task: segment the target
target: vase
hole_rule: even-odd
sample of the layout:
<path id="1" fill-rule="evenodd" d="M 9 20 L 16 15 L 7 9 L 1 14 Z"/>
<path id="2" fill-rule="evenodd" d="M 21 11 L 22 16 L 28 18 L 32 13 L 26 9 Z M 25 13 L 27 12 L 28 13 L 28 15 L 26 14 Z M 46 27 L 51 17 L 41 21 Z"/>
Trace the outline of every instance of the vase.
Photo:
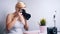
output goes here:
<path id="1" fill-rule="evenodd" d="M 40 32 L 42 33 L 47 32 L 47 27 L 45 26 L 40 26 Z"/>

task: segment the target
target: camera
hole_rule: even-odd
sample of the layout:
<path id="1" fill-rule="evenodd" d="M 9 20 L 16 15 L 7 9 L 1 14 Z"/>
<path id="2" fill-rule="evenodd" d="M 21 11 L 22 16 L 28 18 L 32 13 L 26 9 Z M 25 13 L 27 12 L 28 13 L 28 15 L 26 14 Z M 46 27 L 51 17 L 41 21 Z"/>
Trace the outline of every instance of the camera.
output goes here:
<path id="1" fill-rule="evenodd" d="M 30 20 L 28 19 L 32 16 L 30 14 L 26 13 L 25 9 L 20 9 L 22 10 L 22 14 L 26 20 Z"/>
<path id="2" fill-rule="evenodd" d="M 47 34 L 57 34 L 57 27 L 48 27 L 47 30 Z"/>

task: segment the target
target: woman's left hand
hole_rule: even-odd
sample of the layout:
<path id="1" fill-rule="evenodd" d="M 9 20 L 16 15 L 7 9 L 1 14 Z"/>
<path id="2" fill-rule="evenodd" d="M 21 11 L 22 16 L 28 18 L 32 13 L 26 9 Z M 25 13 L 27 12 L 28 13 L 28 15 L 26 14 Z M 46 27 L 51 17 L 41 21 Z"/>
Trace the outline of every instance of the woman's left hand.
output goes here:
<path id="1" fill-rule="evenodd" d="M 25 20 L 22 14 L 21 13 L 17 14 L 19 15 L 19 22 L 20 20 L 23 24 L 24 26 L 25 24 Z"/>

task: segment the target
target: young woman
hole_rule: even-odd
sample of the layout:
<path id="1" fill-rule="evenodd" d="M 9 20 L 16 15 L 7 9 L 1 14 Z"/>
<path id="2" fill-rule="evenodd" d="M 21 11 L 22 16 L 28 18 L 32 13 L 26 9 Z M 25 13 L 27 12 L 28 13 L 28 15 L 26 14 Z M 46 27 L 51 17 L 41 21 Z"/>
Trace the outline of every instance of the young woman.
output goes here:
<path id="1" fill-rule="evenodd" d="M 18 2 L 15 7 L 15 12 L 7 15 L 6 22 L 6 24 L 7 34 L 23 34 L 22 29 L 25 28 L 23 29 L 28 30 L 28 26 L 27 21 L 22 14 L 21 8 L 22 9 L 26 7 L 24 3 L 22 2 Z"/>

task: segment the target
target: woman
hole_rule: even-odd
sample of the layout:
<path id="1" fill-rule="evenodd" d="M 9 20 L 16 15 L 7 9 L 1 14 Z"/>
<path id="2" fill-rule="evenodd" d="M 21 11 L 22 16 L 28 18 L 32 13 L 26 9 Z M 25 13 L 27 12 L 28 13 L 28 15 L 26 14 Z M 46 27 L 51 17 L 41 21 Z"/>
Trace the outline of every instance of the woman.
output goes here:
<path id="1" fill-rule="evenodd" d="M 26 30 L 28 30 L 28 26 L 27 21 L 22 14 L 21 8 L 22 9 L 26 7 L 24 3 L 22 2 L 18 2 L 15 7 L 15 10 L 17 10 L 13 13 L 7 15 L 6 24 L 7 34 L 23 34 L 22 30 L 24 26 L 25 31 Z"/>

